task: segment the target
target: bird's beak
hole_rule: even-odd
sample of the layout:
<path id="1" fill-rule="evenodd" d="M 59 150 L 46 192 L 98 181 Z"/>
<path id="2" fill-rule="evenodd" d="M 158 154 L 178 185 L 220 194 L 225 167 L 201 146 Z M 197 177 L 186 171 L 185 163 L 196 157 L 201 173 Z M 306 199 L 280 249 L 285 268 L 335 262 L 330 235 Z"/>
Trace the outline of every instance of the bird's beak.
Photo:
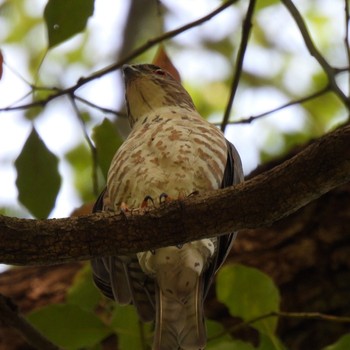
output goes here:
<path id="1" fill-rule="evenodd" d="M 137 69 L 134 66 L 130 65 L 123 65 L 122 69 L 125 81 L 129 80 L 127 79 L 132 79 L 134 77 L 139 73 Z"/>

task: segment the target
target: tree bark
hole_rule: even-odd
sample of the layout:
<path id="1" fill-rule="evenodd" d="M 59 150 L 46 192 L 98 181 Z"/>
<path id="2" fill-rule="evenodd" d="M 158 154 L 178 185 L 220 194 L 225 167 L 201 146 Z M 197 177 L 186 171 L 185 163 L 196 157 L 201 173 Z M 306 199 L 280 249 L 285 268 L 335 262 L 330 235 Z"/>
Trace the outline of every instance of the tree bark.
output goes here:
<path id="1" fill-rule="evenodd" d="M 249 229 L 240 231 L 227 262 L 241 263 L 261 269 L 272 277 L 280 289 L 282 297 L 281 310 L 292 312 L 318 312 L 340 316 L 350 316 L 350 200 L 350 182 L 333 190 L 287 217 L 266 228 Z M 0 275 L 0 292 L 12 298 L 24 313 L 44 305 L 64 301 L 66 291 L 72 282 L 74 275 L 81 267 L 81 262 L 51 267 L 30 267 L 13 269 Z M 343 334 L 349 331 L 349 325 L 327 321 L 304 319 L 288 319 L 284 318 L 279 321 L 279 335 L 289 349 L 316 350 L 334 342 Z M 206 313 L 209 318 L 217 319 L 229 327 L 237 321 L 232 319 L 223 305 L 216 302 L 213 288 L 206 302 Z M 16 333 L 0 325 L 0 350 L 32 350 Z M 238 335 L 249 340 L 257 340 L 254 332 L 242 330 Z"/>
<path id="2" fill-rule="evenodd" d="M 332 191 L 306 206 L 287 218 L 277 222 L 270 227 L 253 230 L 245 230 L 240 232 L 227 262 L 241 263 L 261 269 L 272 277 L 280 289 L 282 297 L 281 310 L 292 312 L 318 312 L 340 316 L 350 315 L 350 203 L 350 183 Z M 64 301 L 66 291 L 72 282 L 74 275 L 81 267 L 81 262 L 51 267 L 25 267 L 12 269 L 0 275 L 0 292 L 12 298 L 24 313 L 48 304 Z M 291 349 L 307 350 L 311 349 L 316 350 L 334 342 L 343 334 L 349 331 L 349 325 L 317 320 L 284 318 L 279 321 L 279 335 L 287 346 Z M 216 301 L 213 288 L 209 298 L 206 302 L 206 313 L 209 318 L 217 319 L 229 327 L 236 321 L 231 318 L 224 306 Z M 0 350 L 32 350 L 15 332 L 0 326 Z M 240 331 L 239 335 L 252 340 L 256 335 Z"/>
<path id="3" fill-rule="evenodd" d="M 90 259 L 94 257 L 137 252 L 190 241 L 242 229 L 263 227 L 285 217 L 334 188 L 350 181 L 350 125 L 347 125 L 319 139 L 295 156 L 276 167 L 240 185 L 175 201 L 140 215 L 126 214 L 112 215 L 107 213 L 91 215 L 86 217 L 44 220 L 33 220 L 12 218 L 0 216 L 0 263 L 27 265 L 37 264 L 46 265 L 79 260 Z"/>

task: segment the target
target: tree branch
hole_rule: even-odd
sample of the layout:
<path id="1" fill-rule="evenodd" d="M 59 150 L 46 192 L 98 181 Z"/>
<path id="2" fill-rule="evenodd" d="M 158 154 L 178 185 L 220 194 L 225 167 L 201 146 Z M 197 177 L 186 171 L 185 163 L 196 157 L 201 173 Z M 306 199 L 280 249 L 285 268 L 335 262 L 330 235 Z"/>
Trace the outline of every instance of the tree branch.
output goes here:
<path id="1" fill-rule="evenodd" d="M 233 103 L 241 77 L 243 62 L 249 39 L 252 26 L 252 20 L 254 12 L 255 4 L 255 0 L 250 0 L 245 18 L 242 26 L 242 30 L 241 41 L 237 57 L 232 84 L 231 87 L 231 91 L 221 125 L 221 131 L 224 132 L 228 123 Z"/>
<path id="2" fill-rule="evenodd" d="M 147 42 L 136 49 L 128 55 L 117 62 L 94 73 L 89 76 L 80 78 L 76 84 L 65 89 L 52 88 L 56 92 L 44 99 L 21 105 L 2 108 L 0 108 L 0 112 L 5 112 L 10 111 L 21 110 L 36 107 L 44 107 L 51 101 L 61 96 L 68 95 L 75 96 L 75 92 L 81 87 L 89 82 L 99 78 L 116 70 L 156 45 L 164 41 L 174 37 L 190 29 L 200 25 L 214 17 L 239 0 L 228 0 L 216 9 L 203 17 L 174 30 L 165 33 L 153 39 L 148 40 Z"/>
<path id="3" fill-rule="evenodd" d="M 8 298 L 0 294 L 0 323 L 13 328 L 17 330 L 29 343 L 37 349 L 44 350 L 59 350 L 59 347 L 58 347 L 52 343 L 46 338 L 27 321 L 19 312 L 16 305 Z"/>
<path id="4" fill-rule="evenodd" d="M 338 85 L 335 78 L 335 70 L 326 60 L 318 50 L 313 42 L 303 18 L 298 10 L 294 4 L 292 0 L 281 0 L 290 13 L 297 25 L 304 40 L 306 46 L 311 56 L 315 58 L 327 76 L 329 84 L 331 88 L 338 97 L 344 104 L 347 109 L 350 110 L 350 101 Z"/>
<path id="5" fill-rule="evenodd" d="M 235 121 L 229 121 L 226 123 L 231 125 L 235 124 L 249 124 L 256 120 L 271 114 L 275 113 L 284 109 L 295 105 L 304 103 L 311 100 L 315 99 L 323 95 L 331 90 L 329 85 L 328 85 L 323 88 L 311 94 L 295 100 L 292 100 L 280 106 L 262 113 L 245 118 L 240 119 Z M 218 126 L 222 124 L 220 123 L 216 123 L 214 124 Z"/>
<path id="6" fill-rule="evenodd" d="M 293 212 L 332 189 L 350 181 L 350 126 L 349 124 L 316 141 L 294 157 L 279 166 L 237 186 L 189 197 L 183 200 L 172 201 L 142 215 L 101 213 L 83 217 L 43 220 L 20 219 L 0 216 L 0 262 L 8 264 L 41 265 L 54 264 L 116 254 L 132 253 L 186 242 L 246 228 L 255 228 L 269 225 Z"/>

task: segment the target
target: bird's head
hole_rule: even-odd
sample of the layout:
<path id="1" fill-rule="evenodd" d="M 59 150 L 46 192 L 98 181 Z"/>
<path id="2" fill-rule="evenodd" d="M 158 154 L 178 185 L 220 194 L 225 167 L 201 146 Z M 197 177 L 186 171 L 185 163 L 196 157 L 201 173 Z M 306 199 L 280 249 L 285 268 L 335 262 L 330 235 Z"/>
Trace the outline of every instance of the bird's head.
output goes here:
<path id="1" fill-rule="evenodd" d="M 192 111 L 195 109 L 192 99 L 182 85 L 177 81 L 166 71 L 157 66 L 150 64 L 142 64 L 138 65 L 124 65 L 123 69 L 125 85 L 125 96 L 129 119 L 131 126 L 141 117 L 153 112 L 160 108 L 169 106 L 170 107 L 174 106 L 186 109 Z"/>

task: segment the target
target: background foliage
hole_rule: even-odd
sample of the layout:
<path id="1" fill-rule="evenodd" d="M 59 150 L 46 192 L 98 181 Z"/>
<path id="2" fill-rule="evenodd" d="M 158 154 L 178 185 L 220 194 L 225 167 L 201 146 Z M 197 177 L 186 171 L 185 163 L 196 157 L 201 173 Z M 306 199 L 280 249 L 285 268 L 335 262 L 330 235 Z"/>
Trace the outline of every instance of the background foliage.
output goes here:
<path id="1" fill-rule="evenodd" d="M 147 41 L 208 13 L 221 3 L 213 1 L 198 2 L 186 6 L 185 2 L 164 1 L 164 7 L 151 2 L 148 8 L 137 11 L 138 1 L 129 2 L 130 8 L 123 8 L 98 0 L 43 1 L 5 0 L 0 3 L 1 47 L 4 58 L 1 94 L 15 86 L 10 102 L 1 98 L 0 145 L 0 166 L 5 175 L 1 180 L 3 188 L 16 186 L 18 197 L 0 201 L 0 212 L 17 216 L 44 218 L 50 215 L 66 215 L 80 204 L 94 200 L 104 185 L 111 158 L 128 131 L 122 100 L 122 84 L 117 69 L 105 69 L 127 56 Z M 244 54 L 243 67 L 235 67 L 241 46 L 241 37 L 247 29 L 242 26 L 249 2 L 241 0 L 230 6 L 211 20 L 165 42 L 165 49 L 180 72 L 183 81 L 203 117 L 220 125 L 232 90 L 233 72 L 240 77 L 226 129 L 226 136 L 238 146 L 247 172 L 257 165 L 287 152 L 294 146 L 320 136 L 346 121 L 348 105 L 330 88 L 327 72 L 307 51 L 302 34 L 282 2 L 275 0 L 258 0 L 255 5 L 249 42 Z M 140 324 L 132 307 L 121 308 L 101 298 L 92 283 L 90 270 L 86 266 L 78 275 L 68 294 L 66 304 L 49 306 L 31 313 L 27 318 L 55 343 L 67 349 L 98 349 L 102 340 L 115 332 L 118 336 L 120 349 L 140 348 L 147 349 L 151 342 L 152 326 Z M 277 318 L 272 314 L 279 311 L 279 293 L 270 278 L 256 270 L 238 265 L 229 265 L 221 270 L 217 279 L 217 296 L 228 308 L 232 316 L 241 318 L 260 333 L 259 349 L 285 349 L 276 335 Z M 313 43 L 332 68 L 332 73 L 341 91 L 347 96 L 349 82 L 348 1 L 317 0 L 312 2 L 294 1 L 307 25 Z M 220 324 L 210 320 L 208 324 L 209 341 L 207 349 L 253 349 L 252 344 L 232 339 Z M 101 41 L 104 36 L 103 20 L 99 27 L 93 20 L 99 16 L 115 20 L 114 37 Z M 128 62 L 152 62 L 157 46 L 149 46 Z M 327 349 L 346 349 L 349 345 L 349 336 L 345 336 Z M 81 79 L 97 73 L 96 78 L 85 84 Z M 9 139 L 16 139 L 16 147 L 6 147 Z M 68 145 L 63 143 L 70 134 Z"/>

